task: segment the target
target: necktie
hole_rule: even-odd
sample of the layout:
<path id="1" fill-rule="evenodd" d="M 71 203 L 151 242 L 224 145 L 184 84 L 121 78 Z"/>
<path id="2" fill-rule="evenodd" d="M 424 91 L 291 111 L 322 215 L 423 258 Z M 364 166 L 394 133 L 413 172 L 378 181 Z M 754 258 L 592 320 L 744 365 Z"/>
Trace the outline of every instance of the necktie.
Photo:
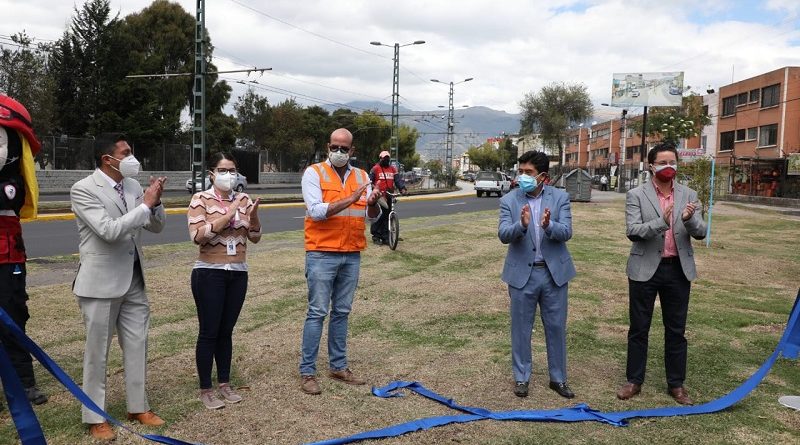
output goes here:
<path id="1" fill-rule="evenodd" d="M 114 187 L 121 199 L 125 210 L 127 213 L 127 205 L 125 199 L 122 183 L 117 183 Z"/>

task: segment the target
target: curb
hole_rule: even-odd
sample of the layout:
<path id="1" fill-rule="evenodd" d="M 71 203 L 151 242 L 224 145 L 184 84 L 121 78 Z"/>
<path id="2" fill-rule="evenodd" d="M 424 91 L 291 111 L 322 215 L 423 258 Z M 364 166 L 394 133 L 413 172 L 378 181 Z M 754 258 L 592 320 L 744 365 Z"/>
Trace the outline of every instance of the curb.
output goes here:
<path id="1" fill-rule="evenodd" d="M 473 196 L 473 193 L 448 192 L 441 195 L 434 194 L 403 197 L 403 201 L 408 200 L 423 201 L 442 200 L 457 197 L 468 197 Z M 74 213 L 66 213 L 44 214 L 40 215 L 34 220 L 23 221 L 23 224 L 27 223 L 36 222 L 63 221 L 75 219 Z M 299 202 L 292 202 L 276 203 L 260 204 L 259 208 L 282 208 L 303 207 L 306 205 L 301 201 Z M 178 214 L 182 214 L 186 213 L 186 208 L 182 207 L 176 208 L 165 208 L 166 213 L 171 215 Z M 459 194 L 446 194 L 448 193 L 457 193 Z"/>

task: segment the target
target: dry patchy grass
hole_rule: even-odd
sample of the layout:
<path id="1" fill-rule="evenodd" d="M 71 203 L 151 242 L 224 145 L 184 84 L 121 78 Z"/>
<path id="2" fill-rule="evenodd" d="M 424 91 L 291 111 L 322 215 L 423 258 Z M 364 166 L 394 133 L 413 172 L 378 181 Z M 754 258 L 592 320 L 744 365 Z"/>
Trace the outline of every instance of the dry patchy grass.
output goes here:
<path id="1" fill-rule="evenodd" d="M 148 386 L 152 407 L 169 422 L 160 433 L 208 444 L 293 444 L 336 437 L 419 418 L 453 413 L 418 396 L 385 400 L 371 396 L 368 387 L 350 387 L 321 376 L 322 396 L 302 395 L 298 386 L 299 346 L 306 305 L 301 232 L 266 235 L 262 243 L 251 247 L 249 294 L 235 334 L 234 383 L 248 386 L 243 403 L 210 413 L 198 401 L 193 349 L 197 327 L 188 276 L 197 251 L 189 243 L 147 248 L 147 278 L 152 309 Z M 534 368 L 531 397 L 521 400 L 512 394 L 507 290 L 499 279 L 505 249 L 496 238 L 496 211 L 403 220 L 404 239 L 397 252 L 371 246 L 362 257 L 362 274 L 351 320 L 349 355 L 351 367 L 378 386 L 393 380 L 415 380 L 461 403 L 495 410 L 560 408 L 571 404 L 548 389 L 541 323 L 537 321 L 534 336 Z M 720 204 L 715 211 L 713 248 L 695 245 L 700 279 L 694 283 L 689 318 L 689 387 L 698 402 L 713 400 L 737 386 L 770 354 L 779 337 L 798 285 L 798 219 Z M 648 380 L 641 396 L 627 403 L 616 400 L 613 393 L 624 380 L 627 317 L 627 283 L 624 268 L 630 243 L 624 238 L 623 204 L 619 201 L 573 205 L 575 237 L 569 244 L 580 274 L 570 284 L 568 351 L 570 382 L 580 401 L 602 410 L 625 410 L 674 404 L 664 391 L 662 328 L 658 314 L 653 323 Z M 593 423 L 572 424 L 479 422 L 449 426 L 380 442 L 384 444 L 451 443 L 523 444 L 536 443 L 786 443 L 799 441 L 800 415 L 777 405 L 778 395 L 797 392 L 800 375 L 797 364 L 782 359 L 760 388 L 736 407 L 716 415 L 635 421 L 626 429 Z M 64 258 L 52 263 L 37 263 L 30 271 L 31 319 L 28 332 L 79 382 L 84 330 L 69 285 L 74 259 Z M 89 443 L 80 422 L 79 404 L 37 366 L 37 375 L 52 401 L 36 409 L 51 444 Z M 108 410 L 120 419 L 125 413 L 121 356 L 115 344 L 109 361 Z M 0 444 L 17 440 L 7 413 L 0 424 Z M 143 443 L 129 434 L 121 434 L 116 444 Z M 324 371 L 327 359 L 324 335 L 318 365 Z"/>

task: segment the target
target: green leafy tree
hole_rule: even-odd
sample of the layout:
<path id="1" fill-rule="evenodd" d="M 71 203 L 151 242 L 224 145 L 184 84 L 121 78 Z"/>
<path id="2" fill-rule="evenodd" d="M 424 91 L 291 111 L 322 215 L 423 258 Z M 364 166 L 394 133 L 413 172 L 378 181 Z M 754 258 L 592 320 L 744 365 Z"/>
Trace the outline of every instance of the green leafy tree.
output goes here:
<path id="1" fill-rule="evenodd" d="M 582 84 L 567 84 L 560 82 L 544 86 L 538 93 L 528 92 L 520 103 L 522 110 L 520 134 L 539 133 L 546 146 L 558 148 L 559 167 L 561 165 L 565 139 L 567 130 L 571 126 L 587 120 L 592 116 L 593 108 L 586 86 Z"/>
<path id="2" fill-rule="evenodd" d="M 679 171 L 684 177 L 688 177 L 688 186 L 696 191 L 698 198 L 701 202 L 702 214 L 704 218 L 708 211 L 710 202 L 712 162 L 710 158 L 702 157 L 684 165 Z M 721 179 L 720 170 L 716 169 L 714 181 L 718 184 Z"/>
<path id="3" fill-rule="evenodd" d="M 357 156 L 365 162 L 365 166 L 371 167 L 378 160 L 378 156 L 381 151 L 389 149 L 389 145 L 391 134 L 391 124 L 383 117 L 369 111 L 367 111 L 353 117 L 353 125 L 350 129 L 354 137 L 354 144 L 357 148 Z"/>
<path id="4" fill-rule="evenodd" d="M 487 142 L 480 146 L 471 148 L 466 151 L 470 159 L 470 163 L 477 165 L 482 170 L 494 171 L 502 167 L 506 159 L 504 151 L 496 149 L 491 143 Z"/>
<path id="5" fill-rule="evenodd" d="M 234 106 L 236 117 L 240 130 L 239 136 L 241 144 L 247 149 L 256 150 L 265 149 L 271 128 L 271 108 L 266 97 L 260 96 L 251 89 L 248 89 L 244 95 L 240 96 Z"/>
<path id="6" fill-rule="evenodd" d="M 14 46 L 0 49 L 0 91 L 9 96 L 14 98 L 24 105 L 30 114 L 35 133 L 41 138 L 51 132 L 54 99 L 53 95 L 54 85 L 47 66 L 46 58 L 51 47 L 42 44 L 34 45 L 32 39 L 23 32 L 10 36 Z"/>
<path id="7" fill-rule="evenodd" d="M 103 131 L 120 129 L 122 122 L 116 102 L 116 84 L 122 82 L 127 72 L 126 55 L 129 49 L 125 44 L 127 40 L 121 37 L 121 23 L 117 16 L 112 17 L 109 0 L 90 0 L 79 9 L 75 6 L 75 13 L 70 26 L 62 38 L 55 44 L 50 64 L 56 84 L 55 104 L 55 115 L 56 121 L 62 132 L 75 135 L 96 134 Z"/>
<path id="8" fill-rule="evenodd" d="M 420 136 L 418 130 L 405 124 L 401 124 L 398 129 L 398 154 L 399 160 L 406 170 L 408 170 L 418 165 L 420 161 L 420 157 L 416 150 L 416 143 Z"/>
<path id="9" fill-rule="evenodd" d="M 701 96 L 693 94 L 688 96 L 683 96 L 681 107 L 653 107 L 648 116 L 648 136 L 658 136 L 663 141 L 668 141 L 677 144 L 680 139 L 695 137 L 700 134 L 704 126 L 710 124 L 710 119 L 704 110 Z M 637 121 L 634 125 L 638 134 L 642 134 L 641 121 Z"/>

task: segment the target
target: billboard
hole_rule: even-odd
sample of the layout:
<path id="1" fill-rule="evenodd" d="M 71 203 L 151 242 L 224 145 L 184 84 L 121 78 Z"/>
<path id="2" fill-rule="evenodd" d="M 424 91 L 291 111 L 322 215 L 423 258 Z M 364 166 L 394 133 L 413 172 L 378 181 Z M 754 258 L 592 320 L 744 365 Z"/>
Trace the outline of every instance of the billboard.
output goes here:
<path id="1" fill-rule="evenodd" d="M 648 106 L 680 106 L 684 90 L 684 72 L 659 72 L 657 73 L 614 73 L 612 83 L 612 94 L 611 105 L 623 107 Z"/>

